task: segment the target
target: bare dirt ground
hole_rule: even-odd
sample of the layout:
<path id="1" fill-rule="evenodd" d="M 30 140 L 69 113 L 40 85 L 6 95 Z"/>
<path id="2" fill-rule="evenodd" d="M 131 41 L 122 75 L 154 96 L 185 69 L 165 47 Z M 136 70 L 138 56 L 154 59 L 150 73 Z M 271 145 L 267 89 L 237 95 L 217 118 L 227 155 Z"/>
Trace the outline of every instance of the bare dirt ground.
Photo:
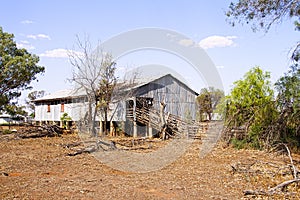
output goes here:
<path id="1" fill-rule="evenodd" d="M 90 154 L 86 153 L 74 156 L 68 156 L 67 154 L 73 152 L 65 145 L 80 141 L 79 137 L 74 134 L 59 137 L 27 139 L 11 139 L 7 136 L 0 136 L 0 199 L 137 199 L 249 199 L 254 198 L 277 199 L 300 199 L 300 185 L 293 184 L 289 186 L 285 192 L 274 196 L 244 196 L 243 190 L 267 190 L 286 180 L 293 179 L 290 169 L 284 168 L 289 162 L 287 157 L 279 156 L 261 151 L 245 150 L 238 150 L 228 147 L 224 148 L 220 145 L 204 158 L 199 159 L 199 147 L 201 143 L 198 139 L 185 154 L 173 163 L 160 170 L 147 173 L 133 173 L 118 171 L 103 164 Z M 300 156 L 293 155 L 295 165 L 299 167 Z"/>

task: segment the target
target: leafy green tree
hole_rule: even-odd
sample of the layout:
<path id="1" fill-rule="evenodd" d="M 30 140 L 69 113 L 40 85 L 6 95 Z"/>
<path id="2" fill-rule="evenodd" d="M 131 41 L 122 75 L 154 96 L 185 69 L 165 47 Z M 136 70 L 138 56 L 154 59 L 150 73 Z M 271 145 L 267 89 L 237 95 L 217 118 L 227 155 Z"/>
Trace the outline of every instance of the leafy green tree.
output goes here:
<path id="1" fill-rule="evenodd" d="M 251 24 L 253 31 L 261 30 L 268 31 L 273 24 L 280 23 L 287 18 L 294 20 L 295 30 L 300 31 L 300 1 L 298 0 L 246 0 L 240 0 L 235 3 L 231 2 L 228 10 L 226 13 L 230 24 L 234 26 L 236 22 L 241 23 Z M 299 40 L 298 42 L 292 56 L 293 59 L 297 61 L 300 57 L 300 45 Z"/>
<path id="2" fill-rule="evenodd" d="M 30 83 L 37 79 L 37 75 L 44 72 L 45 68 L 41 66 L 37 65 L 39 58 L 35 55 L 30 53 L 25 49 L 18 49 L 14 40 L 14 35 L 4 32 L 0 26 L 0 82 L 0 112 L 14 112 L 13 108 L 17 109 L 17 104 L 16 99 L 21 96 L 21 90 L 31 89 Z"/>
<path id="3" fill-rule="evenodd" d="M 280 137 L 283 142 L 288 142 L 286 141 L 295 137 L 298 137 L 298 147 L 300 144 L 300 86 L 300 68 L 298 64 L 292 66 L 290 70 L 276 82 L 275 86 L 278 92 L 276 103 L 278 109 L 280 113 L 276 122 L 274 125 L 276 128 L 274 129 Z"/>
<path id="4" fill-rule="evenodd" d="M 300 147 L 300 134 L 299 93 L 300 77 L 299 79 L 300 41 L 298 41 L 293 51 L 291 56 L 294 61 L 294 63 L 289 72 L 287 73 L 276 82 L 275 86 L 278 92 L 277 99 L 268 105 L 270 106 L 277 107 L 275 111 L 266 107 L 260 110 L 261 113 L 264 110 L 270 112 L 267 116 L 260 120 L 261 121 L 260 126 L 253 126 L 252 132 L 260 132 L 260 138 L 264 139 L 265 144 L 270 144 L 278 142 L 283 142 L 288 143 L 292 146 Z M 247 0 L 249 1 L 240 0 L 235 3 L 233 1 L 229 6 L 228 10 L 226 13 L 230 24 L 234 27 L 236 23 L 247 24 L 251 24 L 252 29 L 253 31 L 264 30 L 266 33 L 274 24 L 278 24 L 287 19 L 294 22 L 295 30 L 300 31 L 300 0 Z M 273 117 L 272 121 L 269 116 Z"/>
<path id="5" fill-rule="evenodd" d="M 254 147 L 259 148 L 261 147 L 261 139 L 260 134 L 263 129 L 272 122 L 273 117 L 276 116 L 276 112 L 274 106 L 273 90 L 271 88 L 270 77 L 270 73 L 264 72 L 258 67 L 255 67 L 245 74 L 243 79 L 234 82 L 234 87 L 231 92 L 226 98 L 226 115 L 225 122 L 230 134 L 232 129 L 241 128 L 241 127 L 245 129 L 245 133 L 241 139 L 245 140 L 249 143 Z"/>
<path id="6" fill-rule="evenodd" d="M 10 115 L 15 117 L 19 115 L 24 116 L 28 116 L 28 114 L 25 109 L 25 106 L 20 106 L 13 104 L 9 104 L 5 106 L 6 110 L 6 113 L 10 114 Z"/>
<path id="7" fill-rule="evenodd" d="M 201 89 L 200 93 L 197 98 L 197 102 L 199 106 L 199 109 L 200 121 L 203 121 L 203 116 L 205 113 L 208 117 L 208 120 L 211 121 L 213 112 L 214 112 L 222 97 L 224 97 L 224 93 L 222 90 L 213 88 L 214 87 L 208 87 L 210 88 L 205 88 Z"/>
<path id="8" fill-rule="evenodd" d="M 246 22 L 248 24 L 252 22 L 252 29 L 255 31 L 259 29 L 263 29 L 268 32 L 273 23 L 280 23 L 286 16 L 292 19 L 293 17 L 295 20 L 295 26 L 299 31 L 300 25 L 300 11 L 299 13 L 300 5 L 299 0 L 250 0 L 244 1 L 246 0 L 240 0 L 236 3 L 230 2 L 229 9 L 226 13 L 227 17 L 231 18 L 231 23 L 234 27 L 236 21 L 240 23 Z"/>

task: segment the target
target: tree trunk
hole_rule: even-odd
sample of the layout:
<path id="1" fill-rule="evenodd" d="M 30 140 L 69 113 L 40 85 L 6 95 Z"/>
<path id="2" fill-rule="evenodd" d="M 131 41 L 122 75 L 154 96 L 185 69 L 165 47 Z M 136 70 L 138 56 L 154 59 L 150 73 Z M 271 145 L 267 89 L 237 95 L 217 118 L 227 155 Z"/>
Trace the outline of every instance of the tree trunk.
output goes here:
<path id="1" fill-rule="evenodd" d="M 108 110 L 106 106 L 104 109 L 104 134 L 107 135 L 107 126 L 108 116 L 108 112 L 107 114 Z"/>
<path id="2" fill-rule="evenodd" d="M 88 130 L 87 129 L 88 133 L 92 135 L 93 134 L 93 130 L 91 130 L 93 126 L 92 123 L 93 123 L 92 120 L 92 110 L 93 112 L 92 108 L 92 104 L 90 101 L 88 107 L 87 120 L 87 124 L 88 128 L 87 126 Z"/>
<path id="3" fill-rule="evenodd" d="M 212 113 L 208 112 L 207 115 L 208 113 L 209 121 L 211 121 L 212 117 Z"/>
<path id="4" fill-rule="evenodd" d="M 92 136 L 96 136 L 97 134 L 96 127 L 96 123 L 97 109 L 97 103 L 95 103 L 95 107 L 92 121 Z"/>
<path id="5" fill-rule="evenodd" d="M 160 111 L 161 125 L 161 129 L 162 139 L 165 140 L 166 138 L 166 130 L 167 126 L 164 114 L 164 112 L 166 105 L 164 102 L 161 102 L 160 105 Z"/>

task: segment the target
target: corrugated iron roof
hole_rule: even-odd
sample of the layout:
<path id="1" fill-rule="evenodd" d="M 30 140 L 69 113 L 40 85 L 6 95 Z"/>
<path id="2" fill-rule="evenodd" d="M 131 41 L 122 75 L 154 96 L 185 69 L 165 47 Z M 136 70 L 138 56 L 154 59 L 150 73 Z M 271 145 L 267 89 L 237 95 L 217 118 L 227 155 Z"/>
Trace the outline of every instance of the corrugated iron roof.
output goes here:
<path id="1" fill-rule="evenodd" d="M 77 96 L 84 96 L 84 92 L 82 91 L 80 91 L 72 89 L 63 89 L 65 90 L 60 90 L 45 96 L 37 99 L 35 100 L 34 101 L 34 102 L 47 100 L 54 99 L 52 100 L 59 99 L 69 99 L 73 98 Z"/>
<path id="2" fill-rule="evenodd" d="M 84 90 L 66 89 L 62 90 L 60 90 L 40 98 L 39 98 L 33 101 L 35 102 L 48 100 L 70 99 L 71 99 L 75 97 L 84 96 L 86 94 Z M 157 74 L 149 76 L 139 77 L 135 80 L 136 84 L 134 84 L 134 86 L 130 88 L 125 89 L 128 90 L 130 90 L 138 88 L 152 82 L 162 78 L 166 76 L 170 76 L 174 78 L 176 80 L 180 82 L 188 88 L 197 95 L 198 93 L 194 91 L 194 90 L 187 86 L 187 83 L 179 77 L 177 76 L 179 75 L 175 75 L 168 73 L 161 73 Z"/>

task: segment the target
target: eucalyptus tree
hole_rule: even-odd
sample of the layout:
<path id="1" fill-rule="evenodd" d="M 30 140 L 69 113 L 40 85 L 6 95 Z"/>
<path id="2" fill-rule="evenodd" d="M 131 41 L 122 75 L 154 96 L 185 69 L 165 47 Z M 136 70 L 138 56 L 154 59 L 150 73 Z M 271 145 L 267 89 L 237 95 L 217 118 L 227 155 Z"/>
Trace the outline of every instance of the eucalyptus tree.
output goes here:
<path id="1" fill-rule="evenodd" d="M 17 48 L 16 42 L 14 40 L 14 35 L 3 31 L 4 30 L 0 27 L 0 85 L 0 112 L 5 112 L 13 114 L 19 110 L 17 104 L 17 98 L 20 97 L 23 90 L 31 89 L 30 83 L 35 80 L 37 80 L 37 75 L 42 74 L 46 69 L 42 66 L 38 66 L 39 57 L 33 54 L 29 53 L 26 49 L 22 48 Z"/>
<path id="2" fill-rule="evenodd" d="M 289 71 L 276 82 L 275 86 L 278 92 L 276 103 L 278 109 L 280 114 L 274 125 L 277 129 L 274 129 L 283 141 L 285 142 L 290 139 L 300 136 L 300 67 L 296 64 L 291 67 Z M 299 146 L 300 144 L 296 144 Z"/>
<path id="3" fill-rule="evenodd" d="M 223 91 L 219 89 L 215 89 L 214 87 L 210 87 L 206 88 L 202 88 L 199 95 L 198 94 L 197 101 L 199 109 L 200 121 L 203 121 L 203 114 L 205 114 L 208 116 L 208 120 L 211 121 L 213 112 L 216 110 L 217 106 L 220 102 L 220 100 L 224 97 L 224 93 Z"/>
<path id="4" fill-rule="evenodd" d="M 245 24 L 250 24 L 253 31 L 263 30 L 267 32 L 271 27 L 272 25 L 280 23 L 288 19 L 294 22 L 295 30 L 300 31 L 300 0 L 246 0 L 240 0 L 236 2 L 231 2 L 227 11 L 226 15 L 230 24 L 234 26 L 238 23 Z M 298 41 L 294 49 L 292 54 L 292 58 L 297 61 L 300 57 L 300 41 Z"/>

